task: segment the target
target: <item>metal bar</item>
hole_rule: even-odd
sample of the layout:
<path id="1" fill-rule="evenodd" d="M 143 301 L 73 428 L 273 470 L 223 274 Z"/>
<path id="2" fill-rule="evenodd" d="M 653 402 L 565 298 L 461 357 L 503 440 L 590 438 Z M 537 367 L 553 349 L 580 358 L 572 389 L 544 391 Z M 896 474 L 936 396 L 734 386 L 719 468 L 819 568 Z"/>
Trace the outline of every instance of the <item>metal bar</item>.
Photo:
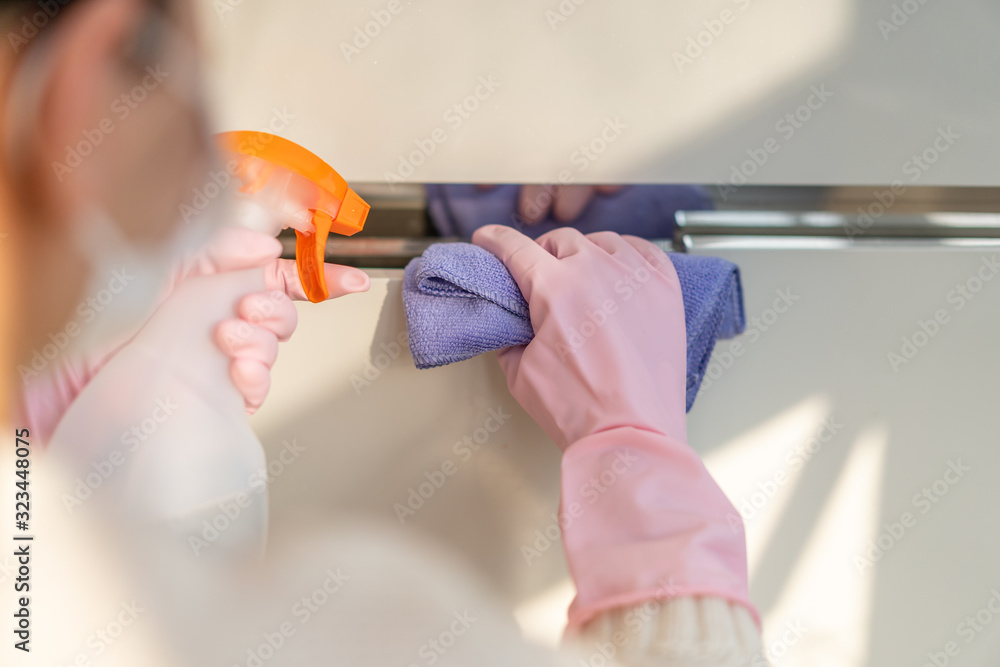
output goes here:
<path id="1" fill-rule="evenodd" d="M 872 245 L 929 243 L 944 245 L 962 245 L 969 244 L 995 246 L 1000 244 L 1000 215 L 980 213 L 936 213 L 908 216 L 888 216 L 867 219 L 852 215 L 828 212 L 732 211 L 677 212 L 678 227 L 673 239 L 659 240 L 660 245 L 681 252 L 696 248 L 749 247 L 792 248 L 846 248 L 857 244 Z M 461 241 L 457 238 L 376 236 L 347 238 L 330 236 L 327 243 L 326 261 L 344 265 L 371 268 L 403 268 L 412 259 L 419 256 L 433 243 Z M 295 258 L 295 236 L 291 233 L 280 236 L 286 258 Z"/>
<path id="2" fill-rule="evenodd" d="M 372 268 L 403 268 L 411 259 L 421 256 L 430 245 L 437 243 L 457 242 L 462 239 L 453 238 L 344 238 L 331 236 L 326 243 L 326 262 L 350 266 Z M 295 259 L 295 236 L 281 235 L 280 239 L 283 246 L 283 257 L 287 259 Z"/>
<path id="3" fill-rule="evenodd" d="M 872 238 L 1000 238 L 1000 215 L 988 213 L 931 213 L 916 215 L 892 215 L 848 214 L 829 212 L 734 211 L 677 212 L 678 231 L 680 235 L 779 235 L 854 238 L 861 236 Z"/>

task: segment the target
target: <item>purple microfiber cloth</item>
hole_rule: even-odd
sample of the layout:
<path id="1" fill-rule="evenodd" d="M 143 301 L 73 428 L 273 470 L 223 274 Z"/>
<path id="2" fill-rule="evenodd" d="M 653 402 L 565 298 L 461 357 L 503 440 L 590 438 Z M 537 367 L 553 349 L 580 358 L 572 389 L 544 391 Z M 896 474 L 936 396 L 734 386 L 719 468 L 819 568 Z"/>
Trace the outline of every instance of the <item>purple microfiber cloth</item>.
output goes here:
<path id="1" fill-rule="evenodd" d="M 488 351 L 527 344 L 534 338 L 528 306 L 512 276 L 502 262 L 488 251 L 468 243 L 444 243 L 430 246 L 421 257 L 411 260 L 404 273 L 403 297 L 411 354 L 418 368 L 426 369 L 466 360 Z M 745 331 L 745 315 L 739 270 L 736 265 L 719 258 L 669 253 L 682 289 L 687 331 L 687 411 L 692 407 L 717 339 L 731 338 Z"/>
<path id="2" fill-rule="evenodd" d="M 712 210 L 712 202 L 703 188 L 689 185 L 632 185 L 615 194 L 595 196 L 581 215 L 571 226 L 586 234 L 598 231 L 610 231 L 652 239 L 671 239 L 676 225 L 674 216 L 677 211 Z M 520 185 L 504 185 L 489 189 L 467 184 L 426 185 L 429 214 L 441 236 L 454 236 L 470 238 L 475 230 L 488 224 L 513 226 L 526 235 L 535 238 L 560 226 L 549 216 L 537 224 L 529 225 L 517 214 Z"/>

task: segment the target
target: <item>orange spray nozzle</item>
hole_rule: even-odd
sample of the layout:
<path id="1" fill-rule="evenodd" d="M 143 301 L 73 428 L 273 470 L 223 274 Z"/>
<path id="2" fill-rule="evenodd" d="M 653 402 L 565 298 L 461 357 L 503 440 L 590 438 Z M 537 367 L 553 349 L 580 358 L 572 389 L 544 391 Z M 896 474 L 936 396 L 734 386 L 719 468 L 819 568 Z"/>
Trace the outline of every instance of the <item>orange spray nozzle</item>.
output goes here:
<path id="1" fill-rule="evenodd" d="M 314 303 L 329 298 L 324 269 L 327 238 L 330 232 L 350 236 L 363 229 L 370 207 L 333 168 L 317 156 L 294 142 L 264 132 L 236 131 L 217 135 L 219 146 L 228 160 L 235 160 L 234 170 L 241 182 L 240 193 L 251 198 L 280 217 L 287 218 L 296 230 L 296 259 L 299 276 L 307 296 Z"/>

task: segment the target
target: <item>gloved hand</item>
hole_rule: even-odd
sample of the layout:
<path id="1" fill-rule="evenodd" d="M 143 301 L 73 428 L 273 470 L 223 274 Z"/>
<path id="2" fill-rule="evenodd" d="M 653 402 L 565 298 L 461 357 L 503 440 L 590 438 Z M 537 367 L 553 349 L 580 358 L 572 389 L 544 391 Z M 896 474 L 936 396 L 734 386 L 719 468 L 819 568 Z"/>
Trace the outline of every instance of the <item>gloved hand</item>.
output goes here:
<path id="1" fill-rule="evenodd" d="M 521 187 L 519 199 L 519 215 L 528 224 L 536 224 L 546 218 L 550 211 L 556 221 L 567 224 L 571 223 L 581 216 L 595 195 L 611 195 L 620 191 L 626 186 L 588 185 L 569 185 L 549 186 L 533 184 L 528 184 Z"/>
<path id="2" fill-rule="evenodd" d="M 161 304 L 181 282 L 191 277 L 263 267 L 267 291 L 247 295 L 238 303 L 239 318 L 221 320 L 215 332 L 215 343 L 232 359 L 230 373 L 234 385 L 244 398 L 248 413 L 253 414 L 263 402 L 270 388 L 270 371 L 276 359 L 278 342 L 289 340 L 297 325 L 297 312 L 292 300 L 306 300 L 294 260 L 280 260 L 281 243 L 272 236 L 238 227 L 223 227 L 203 249 L 179 261 L 161 299 Z M 60 356 L 43 375 L 25 382 L 21 403 L 21 420 L 43 443 L 49 439 L 62 416 L 76 397 L 104 365 L 132 339 L 134 332 L 124 341 L 110 344 L 108 349 L 81 357 Z M 325 270 L 331 298 L 368 290 L 370 283 L 367 274 L 357 269 L 327 264 Z"/>
<path id="3" fill-rule="evenodd" d="M 232 360 L 230 375 L 233 382 L 245 399 L 248 413 L 253 414 L 262 404 L 270 388 L 270 371 L 277 357 L 277 344 L 289 340 L 297 325 L 297 312 L 292 300 L 308 301 L 299 277 L 295 260 L 279 260 L 282 249 L 280 242 L 270 235 L 231 226 L 222 230 L 203 252 L 199 253 L 186 268 L 185 277 L 263 267 L 267 292 L 246 295 L 237 306 L 238 319 L 222 320 L 215 332 L 215 342 Z M 324 270 L 331 299 L 354 293 L 367 291 L 371 285 L 368 275 L 359 269 L 325 263 Z"/>
<path id="4" fill-rule="evenodd" d="M 611 195 L 619 192 L 626 186 L 596 185 L 547 185 L 527 184 L 521 186 L 518 201 L 518 215 L 527 225 L 534 225 L 542 221 L 551 213 L 557 222 L 570 225 L 581 216 L 595 195 Z M 477 187 L 484 190 L 493 189 L 495 185 L 484 184 Z"/>
<path id="5" fill-rule="evenodd" d="M 486 226 L 477 231 L 472 241 L 497 255 L 508 267 L 528 302 L 535 338 L 529 345 L 500 351 L 499 359 L 512 395 L 563 450 L 560 510 L 564 547 L 578 593 L 569 611 L 570 629 L 581 626 L 606 610 L 637 605 L 650 599 L 702 596 L 721 598 L 743 605 L 757 615 L 749 601 L 744 531 L 734 508 L 686 442 L 685 407 L 686 347 L 684 312 L 678 278 L 666 254 L 645 240 L 604 232 L 584 236 L 572 228 L 557 229 L 533 241 L 510 227 Z"/>

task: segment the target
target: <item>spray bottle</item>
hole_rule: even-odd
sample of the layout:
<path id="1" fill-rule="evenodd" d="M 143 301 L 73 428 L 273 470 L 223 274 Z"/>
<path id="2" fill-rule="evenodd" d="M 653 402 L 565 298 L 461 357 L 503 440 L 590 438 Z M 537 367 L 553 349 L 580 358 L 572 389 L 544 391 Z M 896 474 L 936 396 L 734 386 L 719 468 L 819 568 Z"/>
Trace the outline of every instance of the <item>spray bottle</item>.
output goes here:
<path id="1" fill-rule="evenodd" d="M 212 334 L 219 321 L 236 316 L 236 306 L 243 296 L 265 290 L 262 268 L 194 277 L 183 280 L 128 345 L 121 349 L 83 390 L 59 424 L 51 444 L 51 453 L 71 462 L 74 488 L 62 496 L 69 512 L 94 498 L 121 513 L 133 524 L 165 526 L 187 541 L 196 555 L 202 550 L 260 552 L 266 541 L 268 499 L 266 461 L 263 448 L 248 422 L 243 400 L 229 379 L 229 359 L 215 345 Z M 288 226 L 297 229 L 297 268 L 308 298 L 315 303 L 328 297 L 323 268 L 327 235 L 332 232 L 349 235 L 362 230 L 369 208 L 336 171 L 312 153 L 283 138 L 259 132 L 231 132 L 217 136 L 223 159 L 239 185 L 234 217 L 237 224 L 262 231 Z"/>

